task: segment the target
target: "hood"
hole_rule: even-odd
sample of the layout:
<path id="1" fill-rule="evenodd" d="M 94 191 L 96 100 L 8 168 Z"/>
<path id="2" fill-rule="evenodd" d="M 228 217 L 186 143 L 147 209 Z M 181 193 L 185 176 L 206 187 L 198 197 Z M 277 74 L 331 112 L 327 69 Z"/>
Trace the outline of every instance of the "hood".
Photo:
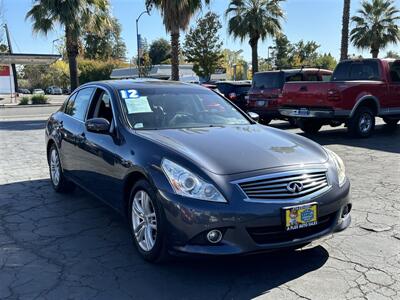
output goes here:
<path id="1" fill-rule="evenodd" d="M 280 167 L 303 164 L 321 164 L 327 161 L 327 155 L 322 147 L 312 141 L 297 135 L 257 124 L 253 125 L 183 129 L 148 130 L 137 131 L 137 133 L 157 143 L 173 149 L 193 161 L 200 167 L 216 174 L 224 175 L 233 174 L 270 168 Z"/>

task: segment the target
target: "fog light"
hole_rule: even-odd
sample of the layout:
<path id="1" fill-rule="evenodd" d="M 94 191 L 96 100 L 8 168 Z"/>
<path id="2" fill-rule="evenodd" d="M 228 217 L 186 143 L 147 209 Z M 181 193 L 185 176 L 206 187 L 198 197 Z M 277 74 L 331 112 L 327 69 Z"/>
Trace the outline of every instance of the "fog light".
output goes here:
<path id="1" fill-rule="evenodd" d="M 220 242 L 222 239 L 222 235 L 221 231 L 217 230 L 212 230 L 207 233 L 207 240 L 211 243 L 215 244 Z"/>
<path id="2" fill-rule="evenodd" d="M 348 204 L 343 208 L 341 217 L 344 218 L 350 213 L 352 205 L 351 207 L 351 204 Z"/>

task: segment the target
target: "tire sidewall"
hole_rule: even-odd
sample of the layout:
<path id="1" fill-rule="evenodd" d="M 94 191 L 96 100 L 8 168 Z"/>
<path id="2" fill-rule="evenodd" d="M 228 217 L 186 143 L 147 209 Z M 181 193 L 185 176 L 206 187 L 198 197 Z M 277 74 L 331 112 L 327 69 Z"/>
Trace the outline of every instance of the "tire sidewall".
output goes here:
<path id="1" fill-rule="evenodd" d="M 372 133 L 375 127 L 375 117 L 371 110 L 370 109 L 366 107 L 361 107 L 356 113 L 356 115 L 354 119 L 353 130 L 352 130 L 355 135 L 361 137 L 369 137 Z M 363 114 L 369 114 L 371 118 L 371 125 L 370 129 L 366 132 L 363 132 L 360 127 L 360 120 Z"/>
<path id="2" fill-rule="evenodd" d="M 63 176 L 60 158 L 58 150 L 55 144 L 52 144 L 48 153 L 48 160 L 50 179 L 51 183 L 53 187 L 56 191 L 59 191 L 62 184 Z M 53 151 L 55 151 L 57 154 L 59 162 L 59 180 L 57 185 L 55 185 L 52 177 L 51 166 L 51 156 Z"/>
<path id="3" fill-rule="evenodd" d="M 136 249 L 144 259 L 150 262 L 156 262 L 161 260 L 165 253 L 165 235 L 164 231 L 165 227 L 165 220 L 161 206 L 156 195 L 155 190 L 148 181 L 144 180 L 139 180 L 132 188 L 130 193 L 129 200 L 129 204 L 127 210 L 127 215 L 129 227 L 132 239 Z M 145 251 L 140 247 L 134 234 L 133 226 L 132 221 L 132 213 L 131 209 L 133 200 L 136 193 L 141 190 L 145 191 L 149 196 L 152 202 L 156 216 L 157 222 L 157 234 L 155 243 L 153 247 L 150 251 Z"/>

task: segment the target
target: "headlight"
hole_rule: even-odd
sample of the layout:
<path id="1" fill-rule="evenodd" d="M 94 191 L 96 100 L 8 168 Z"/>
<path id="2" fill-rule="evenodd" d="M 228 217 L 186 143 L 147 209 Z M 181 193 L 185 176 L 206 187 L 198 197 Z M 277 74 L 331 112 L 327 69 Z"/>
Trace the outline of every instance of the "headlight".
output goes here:
<path id="1" fill-rule="evenodd" d="M 324 147 L 324 148 L 327 152 L 329 156 L 334 163 L 337 171 L 338 181 L 340 188 L 345 183 L 346 179 L 345 170 L 345 166 L 342 159 L 334 152 Z"/>
<path id="2" fill-rule="evenodd" d="M 215 186 L 211 184 L 206 182 L 191 172 L 177 164 L 167 159 L 163 159 L 161 166 L 170 183 L 176 194 L 184 196 L 198 199 L 202 200 L 218 202 L 227 202 L 220 192 L 216 188 Z"/>

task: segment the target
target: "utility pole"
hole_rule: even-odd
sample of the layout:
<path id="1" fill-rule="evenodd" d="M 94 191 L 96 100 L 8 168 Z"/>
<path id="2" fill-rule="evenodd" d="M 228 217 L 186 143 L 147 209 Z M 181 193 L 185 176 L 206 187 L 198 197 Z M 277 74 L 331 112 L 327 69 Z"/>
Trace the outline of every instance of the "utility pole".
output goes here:
<path id="1" fill-rule="evenodd" d="M 13 54 L 12 47 L 11 43 L 10 36 L 7 24 L 4 24 L 4 28 L 5 30 L 6 36 L 9 52 L 9 54 Z M 11 64 L 12 71 L 14 80 L 14 85 L 15 91 L 17 94 L 18 88 L 17 74 L 15 64 Z"/>

